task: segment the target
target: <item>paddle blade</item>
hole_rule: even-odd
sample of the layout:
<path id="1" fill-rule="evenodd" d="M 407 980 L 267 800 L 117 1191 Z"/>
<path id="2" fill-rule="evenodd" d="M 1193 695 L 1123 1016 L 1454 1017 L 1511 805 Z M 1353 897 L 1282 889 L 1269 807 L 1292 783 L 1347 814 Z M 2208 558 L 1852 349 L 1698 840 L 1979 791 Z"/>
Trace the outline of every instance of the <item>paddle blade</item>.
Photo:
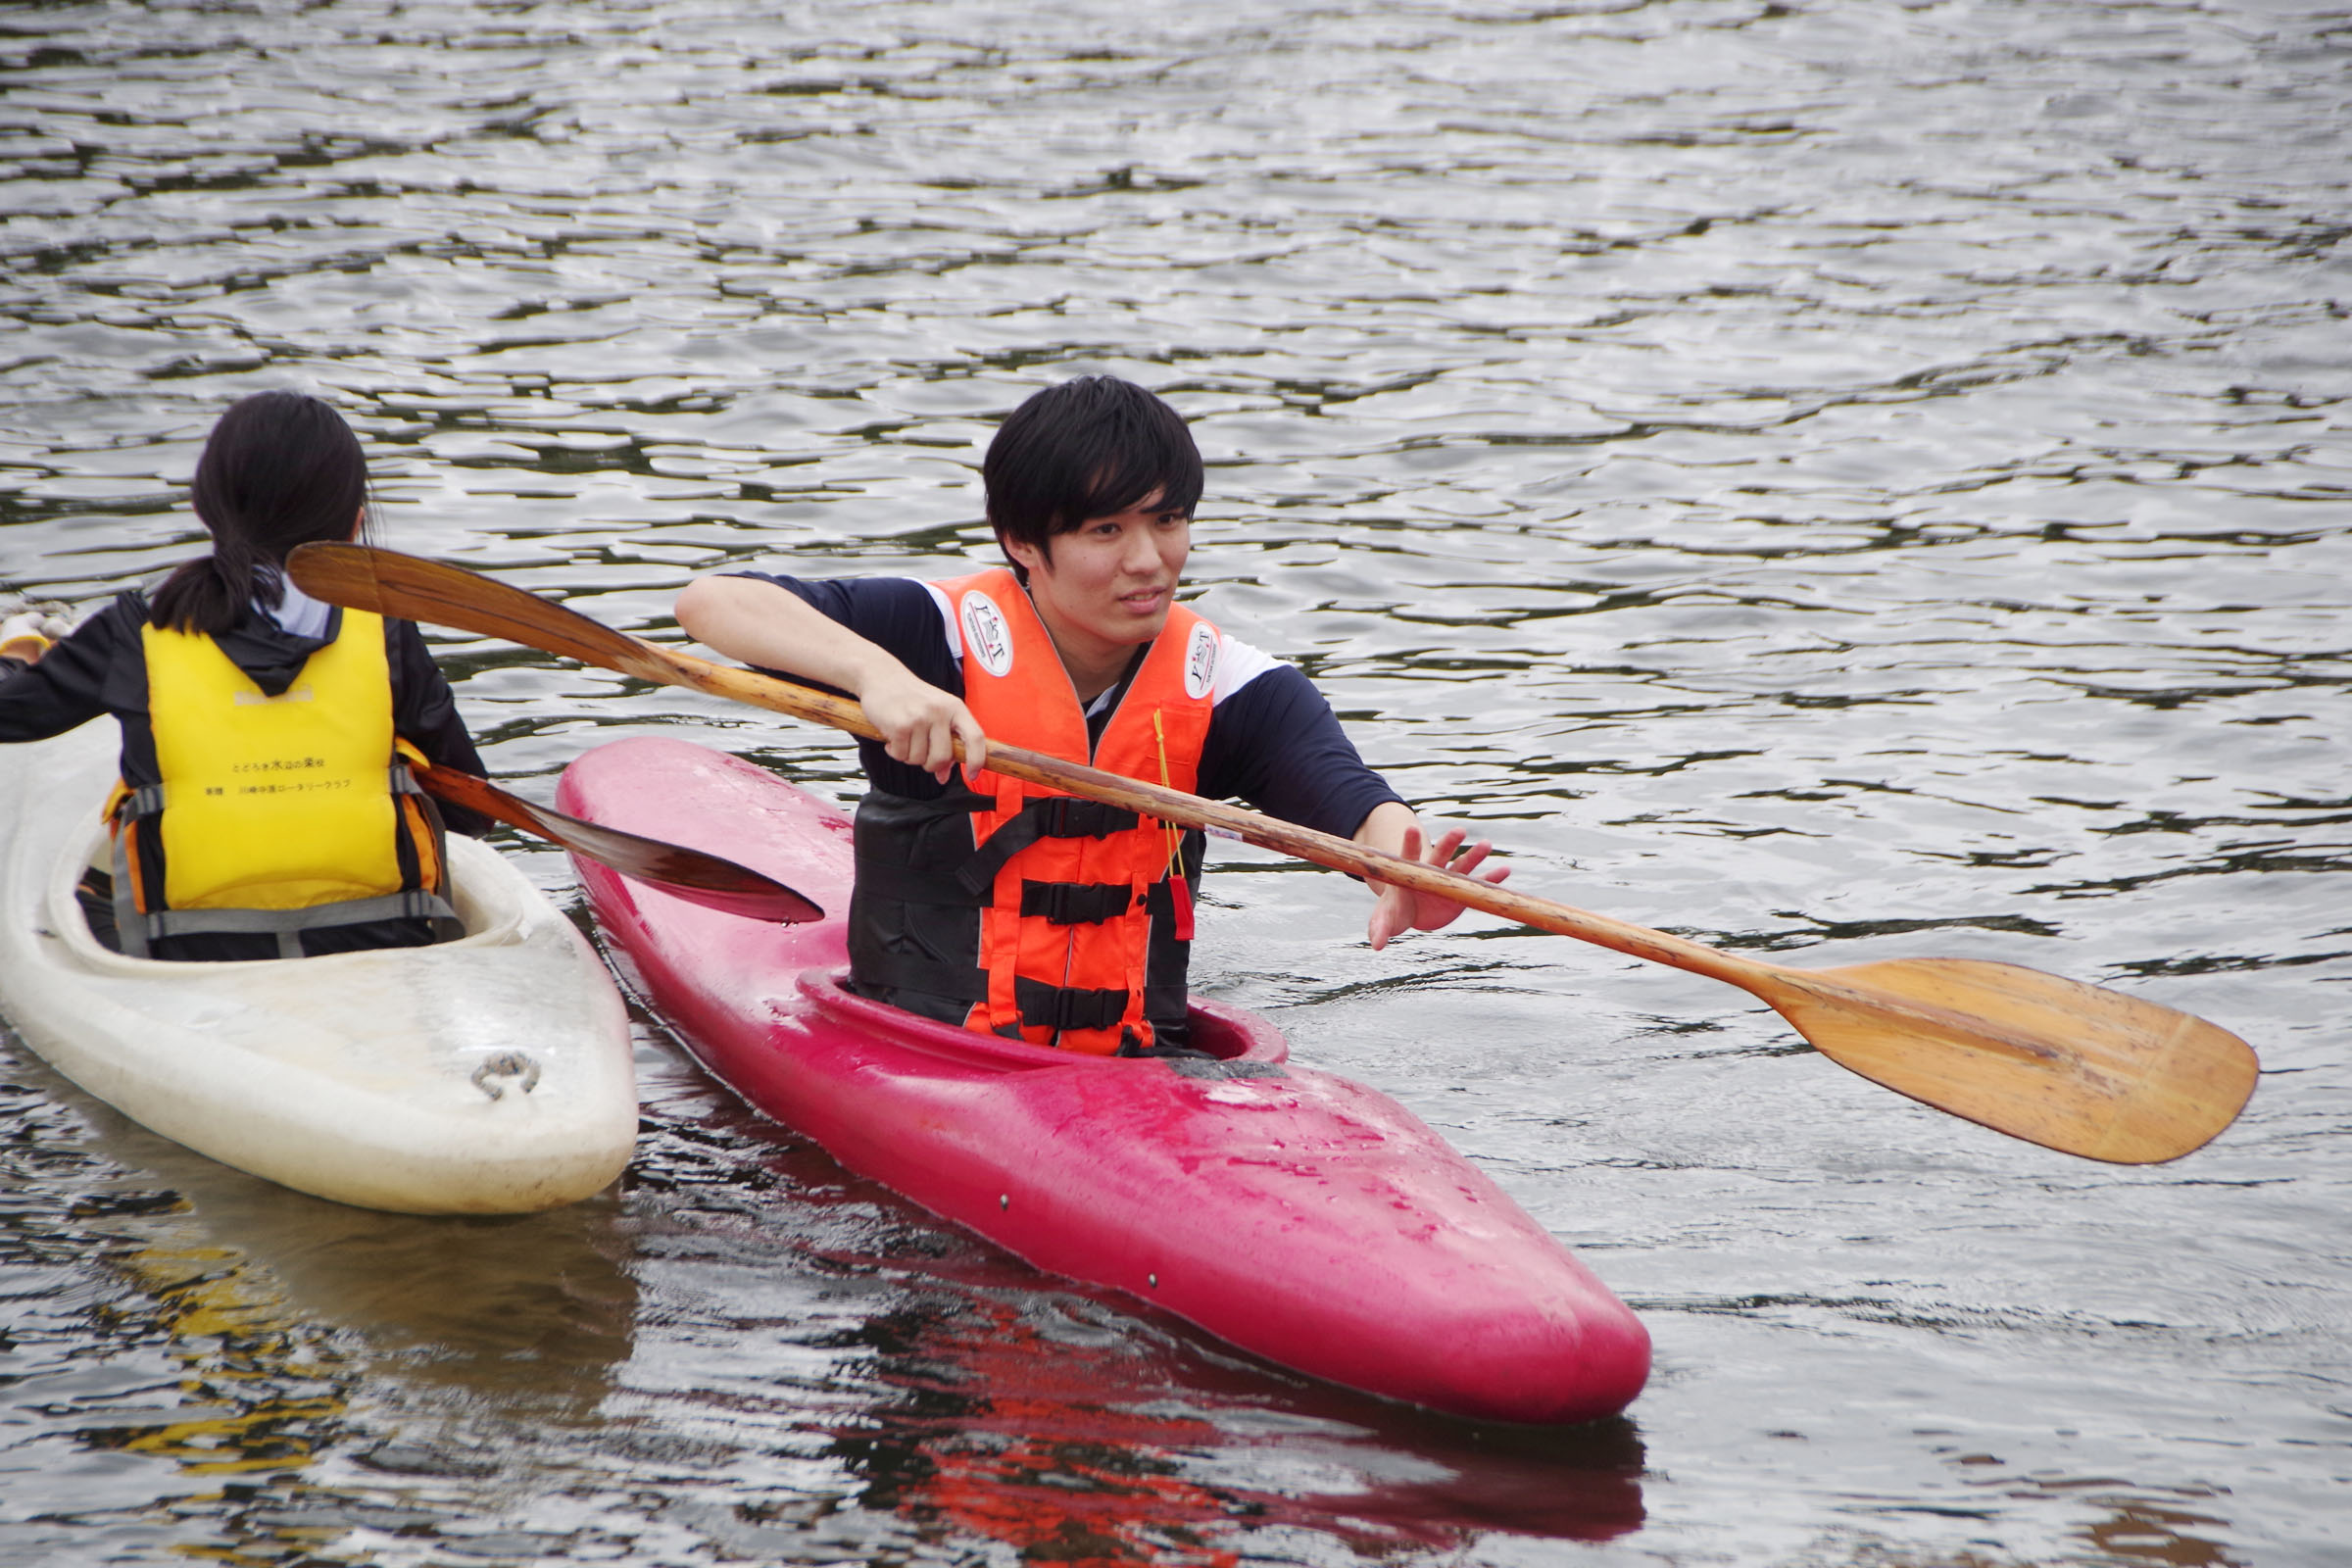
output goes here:
<path id="1" fill-rule="evenodd" d="M 288 576 L 307 593 L 325 602 L 501 638 L 653 682 L 698 690 L 873 739 L 881 737 L 856 701 L 754 672 L 726 667 L 614 631 L 563 606 L 459 566 L 356 544 L 312 543 L 298 547 L 287 559 Z"/>
<path id="2" fill-rule="evenodd" d="M 503 638 L 597 666 L 634 672 L 634 665 L 655 656 L 646 645 L 555 603 L 461 567 L 358 544 L 313 542 L 297 547 L 286 560 L 287 576 L 307 594 L 329 604 Z"/>
<path id="3" fill-rule="evenodd" d="M 426 764 L 411 767 L 420 786 L 435 796 L 548 839 L 576 855 L 693 903 L 755 920 L 789 924 L 823 918 L 821 907 L 792 888 L 738 863 L 713 855 L 594 823 L 536 805 L 462 770 Z"/>
<path id="4" fill-rule="evenodd" d="M 2259 1069 L 2247 1043 L 2210 1022 L 2163 1005 L 2012 964 L 1926 957 L 1781 974 L 1835 982 L 1823 993 L 1798 985 L 1778 987 L 1764 998 L 1826 1055 L 1865 1077 L 1936 1108 L 2060 1152 L 2116 1163 L 2157 1163 L 2191 1152 L 2228 1127 L 2251 1096 Z"/>
<path id="5" fill-rule="evenodd" d="M 584 823 L 589 832 L 572 835 L 563 842 L 565 849 L 689 903 L 757 921 L 785 925 L 823 919 L 823 909 L 798 891 L 729 860 L 656 840 L 639 840 L 637 847 L 621 848 L 612 841 L 636 837 Z M 649 856 L 638 852 L 644 846 L 658 852 Z"/>

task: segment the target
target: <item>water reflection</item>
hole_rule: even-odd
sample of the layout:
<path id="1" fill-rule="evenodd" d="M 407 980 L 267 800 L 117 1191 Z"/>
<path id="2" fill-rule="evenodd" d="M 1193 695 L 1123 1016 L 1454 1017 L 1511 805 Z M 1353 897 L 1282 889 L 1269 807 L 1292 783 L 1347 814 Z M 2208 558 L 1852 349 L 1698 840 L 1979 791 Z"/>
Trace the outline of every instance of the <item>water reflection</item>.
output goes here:
<path id="1" fill-rule="evenodd" d="M 350 1481 L 349 1454 L 388 1472 L 448 1476 L 466 1469 L 463 1426 L 385 1423 L 384 1381 L 396 1377 L 412 1402 L 495 1405 L 500 1422 L 564 1426 L 591 1420 L 630 1350 L 636 1294 L 612 1239 L 610 1198 L 508 1224 L 412 1218 L 345 1207 L 262 1182 L 158 1138 L 88 1099 L 2 1034 L 6 1047 L 8 1221 L 0 1237 L 0 1277 L 10 1282 L 12 1467 L 70 1443 L 84 1457 L 39 1465 L 50 1484 L 20 1494 L 7 1528 L 11 1560 L 86 1560 L 99 1540 L 130 1552 L 201 1539 L 235 1560 L 273 1560 L 339 1537 L 359 1523 L 414 1531 L 417 1510 Z"/>
<path id="2" fill-rule="evenodd" d="M 1327 1533 L 1360 1547 L 1460 1547 L 1487 1532 L 1596 1543 L 1641 1527 L 1642 1445 L 1622 1417 L 1576 1430 L 1537 1431 L 1463 1424 L 1285 1377 L 1204 1349 L 1140 1360 L 1125 1347 L 1088 1348 L 1047 1328 L 1064 1319 L 1066 1304 L 974 1297 L 944 1312 L 934 1304 L 874 1319 L 870 1338 L 888 1352 L 875 1377 L 887 1395 L 833 1446 L 862 1482 L 861 1502 L 923 1522 L 943 1520 L 1018 1548 L 1024 1561 L 1232 1563 L 1235 1530 L 1290 1526 Z"/>
<path id="3" fill-rule="evenodd" d="M 163 1308 L 161 1320 L 176 1338 L 211 1339 L 223 1334 L 282 1334 L 292 1327 L 357 1337 L 354 1353 L 401 1366 L 402 1376 L 529 1405 L 538 1420 L 579 1420 L 593 1414 L 629 1353 L 638 1295 L 612 1223 L 618 1197 L 611 1193 L 544 1213 L 509 1216 L 411 1216 L 351 1207 L 287 1190 L 194 1154 L 84 1100 L 98 1142 L 129 1180 L 177 1196 L 166 1219 L 151 1216 L 140 1228 L 151 1239 L 118 1263 Z"/>
<path id="4" fill-rule="evenodd" d="M 2230 1520 L 2180 1504 L 2147 1499 L 2118 1504 L 2108 1518 L 2088 1524 L 2082 1532 L 2092 1548 L 2126 1562 L 2169 1565 L 2173 1568 L 2244 1568 L 2249 1560 L 2213 1538 L 2213 1534 L 2229 1531 Z"/>
<path id="5" fill-rule="evenodd" d="M 1597 1543 L 1641 1528 L 1643 1445 L 1623 1418 L 1575 1429 L 1518 1429 L 1454 1420 L 1309 1381 L 1250 1359 L 1127 1297 L 1053 1279 L 842 1169 L 819 1150 L 756 1116 L 691 1070 L 653 1077 L 653 1121 L 631 1184 L 632 1229 L 673 1269 L 692 1257 L 756 1274 L 759 1315 L 700 1325 L 745 1346 L 771 1346 L 730 1381 L 726 1400 L 812 1438 L 824 1482 L 815 1501 L 808 1464 L 796 1462 L 785 1486 L 739 1490 L 730 1538 L 773 1544 L 775 1529 L 824 1513 L 858 1543 L 988 1539 L 1016 1549 L 1023 1561 L 1117 1564 L 1235 1562 L 1254 1531 L 1299 1529 L 1373 1552 L 1463 1546 L 1489 1533 Z M 661 1426 L 688 1417 L 683 1389 L 657 1403 Z"/>
<path id="6" fill-rule="evenodd" d="M 613 1221 L 615 1194 L 536 1215 L 425 1218 L 349 1207 L 267 1183 L 163 1140 L 80 1093 L 27 1054 L 10 1064 L 17 1085 L 53 1101 L 87 1131 L 64 1135 L 86 1149 L 87 1185 L 61 1218 L 74 1248 L 98 1258 L 124 1288 L 103 1310 L 127 1343 L 163 1348 L 182 1368 L 178 1403 L 153 1420 L 82 1429 L 89 1444 L 166 1457 L 204 1473 L 299 1468 L 323 1442 L 344 1437 L 345 1386 L 397 1369 L 404 1382 L 493 1399 L 540 1422 L 591 1419 L 631 1351 L 637 1294 Z M 15 1265 L 61 1241 L 16 1234 Z"/>

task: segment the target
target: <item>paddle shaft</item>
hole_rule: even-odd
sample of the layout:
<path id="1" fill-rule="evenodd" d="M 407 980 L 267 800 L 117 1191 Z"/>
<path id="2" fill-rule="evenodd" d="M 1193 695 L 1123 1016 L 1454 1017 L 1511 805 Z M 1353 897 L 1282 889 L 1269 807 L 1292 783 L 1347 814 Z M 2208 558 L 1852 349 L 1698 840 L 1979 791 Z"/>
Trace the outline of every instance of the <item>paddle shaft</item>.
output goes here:
<path id="1" fill-rule="evenodd" d="M 2209 1022 L 2159 1004 L 2008 964 L 1962 959 L 1895 959 L 1826 969 L 1788 969 L 1572 907 L 1236 808 L 1010 746 L 990 746 L 985 770 L 1234 838 L 1741 987 L 1769 1004 L 1832 1060 L 1925 1103 L 2047 1147 L 2095 1158 L 2136 1163 L 2173 1158 L 2204 1144 L 2230 1123 L 2251 1093 L 2260 1067 L 2247 1044 Z M 354 545 L 309 544 L 292 554 L 288 571 L 305 590 L 325 601 L 504 638 L 659 684 L 684 687 L 879 740 L 880 733 L 854 700 L 721 664 L 635 639 L 528 592 L 455 566 Z"/>
<path id="2" fill-rule="evenodd" d="M 987 745 L 985 770 L 1120 807 L 1167 822 L 1231 837 L 1325 866 L 1436 895 L 1505 918 L 1739 986 L 1777 1005 L 1774 990 L 1793 989 L 1821 1000 L 1895 1011 L 1941 1034 L 2036 1058 L 2052 1056 L 2049 1047 L 1968 1014 L 1840 984 L 1835 979 L 1740 957 L 1671 934 L 1603 916 L 1240 808 L 994 741 Z M 879 741 L 883 736 L 856 701 L 612 633 L 617 640 L 610 666 L 653 681 L 694 689 Z"/>
<path id="3" fill-rule="evenodd" d="M 1899 1013 L 1939 1035 L 2036 1059 L 2054 1054 L 2045 1044 L 1964 1013 L 1738 956 L 1685 939 L 1548 901 L 1243 808 L 1014 747 L 990 744 L 985 766 L 1007 776 L 1113 804 L 1174 824 L 1222 834 L 1320 864 L 1447 898 L 1470 907 L 1740 987 L 1779 1007 L 1775 992 L 1791 989 L 1822 1001 Z M 505 638 L 655 683 L 693 689 L 881 742 L 881 732 L 852 699 L 671 650 L 614 630 L 557 604 L 466 570 L 363 546 L 320 543 L 301 546 L 289 560 L 289 572 L 306 591 L 332 602 Z"/>
<path id="4" fill-rule="evenodd" d="M 858 703 L 851 699 L 745 669 L 720 664 L 628 636 L 547 600 L 465 569 L 365 546 L 323 543 L 301 546 L 288 561 L 296 584 L 326 601 L 507 639 L 658 684 L 683 687 L 835 728 L 877 743 L 884 738 Z M 1687 940 L 1560 905 L 1242 808 L 1023 749 L 991 743 L 985 767 L 1016 779 L 1113 804 L 1164 821 L 1229 836 L 1320 864 L 1437 895 L 1524 923 L 1751 989 L 1781 975 L 1805 976 L 1738 957 Z"/>

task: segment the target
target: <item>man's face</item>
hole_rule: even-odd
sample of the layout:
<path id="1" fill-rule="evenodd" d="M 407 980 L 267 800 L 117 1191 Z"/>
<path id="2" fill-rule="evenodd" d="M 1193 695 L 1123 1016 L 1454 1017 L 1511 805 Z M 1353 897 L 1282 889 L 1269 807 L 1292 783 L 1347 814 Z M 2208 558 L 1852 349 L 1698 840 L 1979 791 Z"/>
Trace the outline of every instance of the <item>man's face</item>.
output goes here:
<path id="1" fill-rule="evenodd" d="M 1053 535 L 1051 557 L 1030 544 L 1009 541 L 1006 552 L 1028 571 L 1030 596 L 1066 662 L 1108 660 L 1155 637 L 1164 625 L 1190 546 L 1190 516 L 1186 512 L 1162 509 L 1157 493 L 1120 513 L 1088 520 L 1076 529 Z"/>

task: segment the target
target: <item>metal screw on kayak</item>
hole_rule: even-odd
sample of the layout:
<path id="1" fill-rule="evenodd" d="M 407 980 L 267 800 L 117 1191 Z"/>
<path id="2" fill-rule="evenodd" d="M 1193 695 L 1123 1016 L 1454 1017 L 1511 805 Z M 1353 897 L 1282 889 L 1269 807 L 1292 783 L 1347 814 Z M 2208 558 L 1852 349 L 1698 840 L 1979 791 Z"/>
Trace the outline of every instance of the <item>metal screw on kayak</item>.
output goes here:
<path id="1" fill-rule="evenodd" d="M 1001 1210 L 1008 1209 L 1009 1203 L 1009 1197 L 1007 1193 L 1000 1196 L 1000 1202 Z"/>
<path id="2" fill-rule="evenodd" d="M 1152 1289 L 1156 1289 L 1158 1284 L 1156 1272 L 1148 1274 L 1148 1281 Z"/>
<path id="3" fill-rule="evenodd" d="M 530 1055 L 518 1052 L 508 1052 L 489 1058 L 482 1063 L 471 1076 L 471 1082 L 493 1101 L 502 1099 L 504 1087 L 489 1081 L 494 1077 L 521 1077 L 521 1092 L 527 1094 L 534 1089 L 541 1076 L 540 1067 Z"/>

